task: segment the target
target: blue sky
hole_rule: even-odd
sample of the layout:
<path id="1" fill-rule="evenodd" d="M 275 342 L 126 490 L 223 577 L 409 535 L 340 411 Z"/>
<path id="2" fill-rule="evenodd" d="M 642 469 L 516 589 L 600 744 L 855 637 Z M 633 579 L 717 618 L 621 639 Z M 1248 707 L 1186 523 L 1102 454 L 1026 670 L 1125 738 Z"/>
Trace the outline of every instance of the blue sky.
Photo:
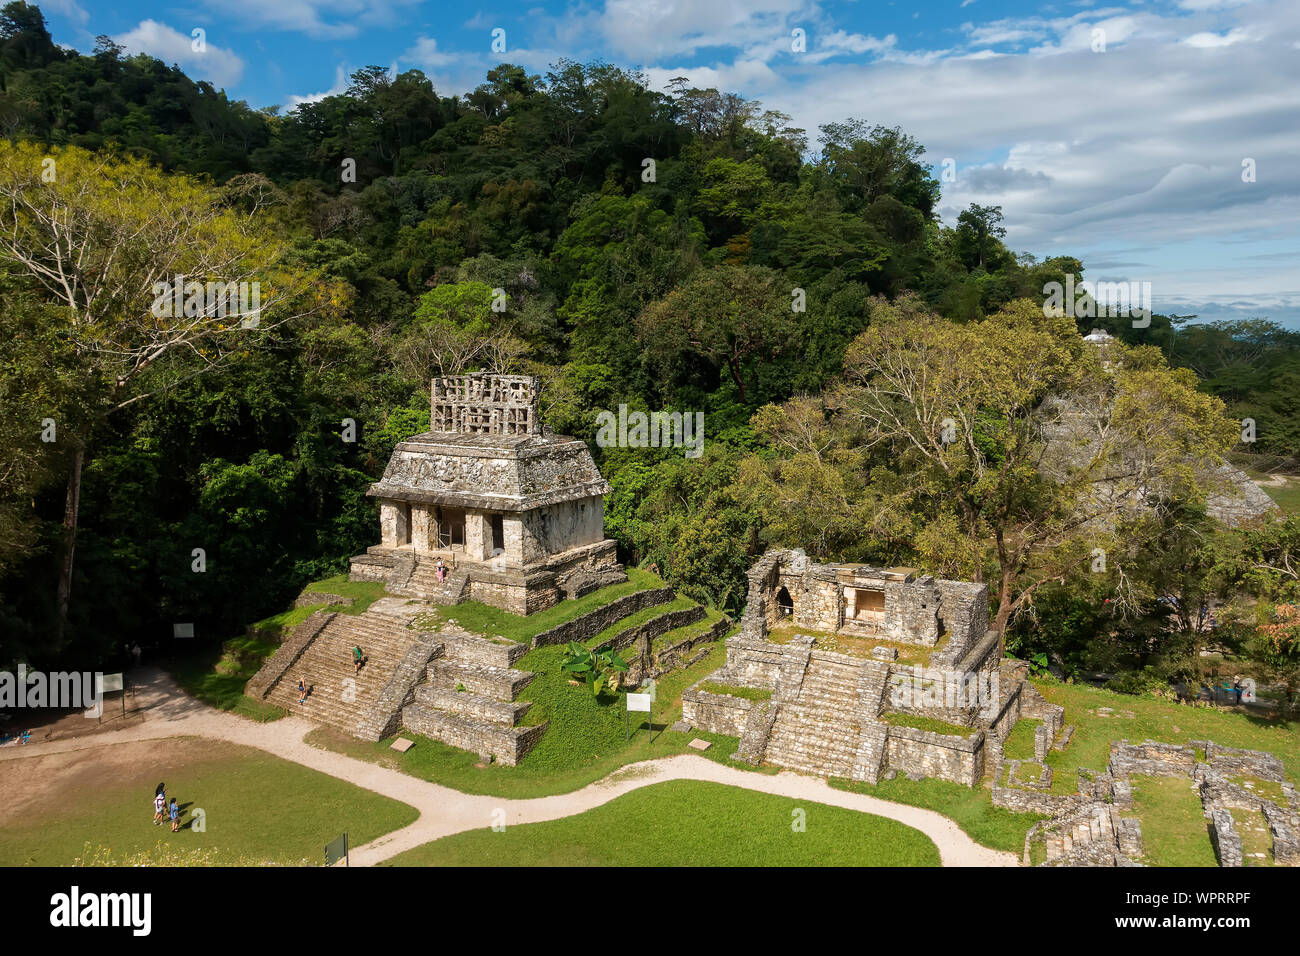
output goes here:
<path id="1" fill-rule="evenodd" d="M 424 71 L 446 95 L 471 89 L 496 62 L 516 62 L 539 74 L 561 57 L 641 68 L 658 88 L 675 76 L 744 94 L 791 115 L 815 143 L 818 125 L 851 116 L 904 128 L 926 145 L 928 162 L 952 161 L 956 181 L 945 183 L 940 213 L 949 223 L 970 201 L 1003 206 L 1011 248 L 1041 256 L 1069 253 L 1083 258 L 1090 280 L 1150 281 L 1155 309 L 1219 318 L 1264 316 L 1300 328 L 1300 4 L 1294 0 L 1138 0 L 1116 4 L 1079 0 L 1047 4 L 999 0 L 863 0 L 839 3 L 798 0 L 597 0 L 524 4 L 428 3 L 415 0 L 207 0 L 199 2 L 48 0 L 42 6 L 57 42 L 89 52 L 98 33 L 175 64 L 255 106 L 292 105 L 346 87 L 348 72 L 369 64 Z M 190 49 L 194 29 L 207 31 L 204 53 Z M 493 30 L 504 29 L 505 54 L 492 52 Z M 1243 162 L 1253 161 L 1254 182 L 1243 182 Z M 795 50 L 795 30 L 804 31 L 804 50 Z"/>

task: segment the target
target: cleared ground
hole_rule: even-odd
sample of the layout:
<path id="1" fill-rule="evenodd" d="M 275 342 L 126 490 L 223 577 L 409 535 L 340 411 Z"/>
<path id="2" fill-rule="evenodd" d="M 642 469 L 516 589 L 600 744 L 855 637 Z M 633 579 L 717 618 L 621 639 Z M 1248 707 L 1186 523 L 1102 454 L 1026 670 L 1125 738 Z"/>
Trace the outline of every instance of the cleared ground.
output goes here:
<path id="1" fill-rule="evenodd" d="M 411 823 L 418 813 L 410 806 L 257 750 L 214 740 L 181 737 L 126 743 L 0 762 L 0 865 L 70 865 L 88 854 L 122 859 L 145 850 L 176 863 L 176 852 L 200 851 L 195 857 L 214 864 L 321 864 L 324 844 L 346 830 L 354 846 Z M 153 793 L 161 781 L 183 809 L 181 832 L 153 824 Z"/>

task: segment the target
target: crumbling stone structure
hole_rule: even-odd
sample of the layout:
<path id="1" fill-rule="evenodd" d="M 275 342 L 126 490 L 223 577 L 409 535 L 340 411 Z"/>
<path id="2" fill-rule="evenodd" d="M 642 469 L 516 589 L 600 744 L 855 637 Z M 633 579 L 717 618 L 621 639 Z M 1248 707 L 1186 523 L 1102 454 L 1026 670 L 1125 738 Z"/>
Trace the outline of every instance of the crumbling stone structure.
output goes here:
<path id="1" fill-rule="evenodd" d="M 727 665 L 708 678 L 709 684 L 771 691 L 770 699 L 757 700 L 705 690 L 698 684 L 683 693 L 683 719 L 696 727 L 741 738 L 736 758 L 751 763 L 765 762 L 813 773 L 875 783 L 883 776 L 900 773 L 976 785 L 988 764 L 1001 761 L 1001 744 L 1033 695 L 1043 708 L 1049 708 L 1018 675 L 1002 673 L 1002 634 L 988 629 L 988 597 L 984 585 L 937 579 L 912 569 L 818 564 L 796 549 L 767 552 L 749 571 L 749 593 L 739 632 L 727 640 Z M 1051 724 L 1053 740 L 1061 722 L 1056 713 Z"/>
<path id="2" fill-rule="evenodd" d="M 451 603 L 470 598 L 520 614 L 529 614 L 626 578 L 616 559 L 616 543 L 603 533 L 603 496 L 609 489 L 583 441 L 546 432 L 538 420 L 538 383 L 534 377 L 478 374 L 434 379 L 431 389 L 431 430 L 398 444 L 382 477 L 367 493 L 379 500 L 381 543 L 351 560 L 351 579 L 385 581 L 391 593 Z M 440 581 L 436 572 L 440 558 L 446 573 Z"/>

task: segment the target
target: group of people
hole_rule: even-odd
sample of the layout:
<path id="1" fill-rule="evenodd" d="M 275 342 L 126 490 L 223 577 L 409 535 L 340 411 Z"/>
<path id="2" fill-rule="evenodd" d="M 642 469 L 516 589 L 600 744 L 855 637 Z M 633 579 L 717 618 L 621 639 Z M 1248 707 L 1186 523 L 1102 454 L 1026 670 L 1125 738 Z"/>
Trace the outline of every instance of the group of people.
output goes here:
<path id="1" fill-rule="evenodd" d="M 179 832 L 180 826 L 180 809 L 176 799 L 172 797 L 169 803 L 165 790 L 165 783 L 160 783 L 157 788 L 154 799 L 154 825 L 161 825 L 170 818 L 172 832 Z"/>

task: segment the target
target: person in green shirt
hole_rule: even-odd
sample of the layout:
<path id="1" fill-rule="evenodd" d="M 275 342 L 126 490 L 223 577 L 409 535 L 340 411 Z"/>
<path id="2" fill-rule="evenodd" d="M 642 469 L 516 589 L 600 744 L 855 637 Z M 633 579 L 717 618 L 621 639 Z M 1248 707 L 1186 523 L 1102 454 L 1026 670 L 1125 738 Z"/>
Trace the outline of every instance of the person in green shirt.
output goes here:
<path id="1" fill-rule="evenodd" d="M 358 673 L 365 661 L 362 650 L 359 646 L 354 646 L 352 651 L 354 667 L 354 673 Z"/>

